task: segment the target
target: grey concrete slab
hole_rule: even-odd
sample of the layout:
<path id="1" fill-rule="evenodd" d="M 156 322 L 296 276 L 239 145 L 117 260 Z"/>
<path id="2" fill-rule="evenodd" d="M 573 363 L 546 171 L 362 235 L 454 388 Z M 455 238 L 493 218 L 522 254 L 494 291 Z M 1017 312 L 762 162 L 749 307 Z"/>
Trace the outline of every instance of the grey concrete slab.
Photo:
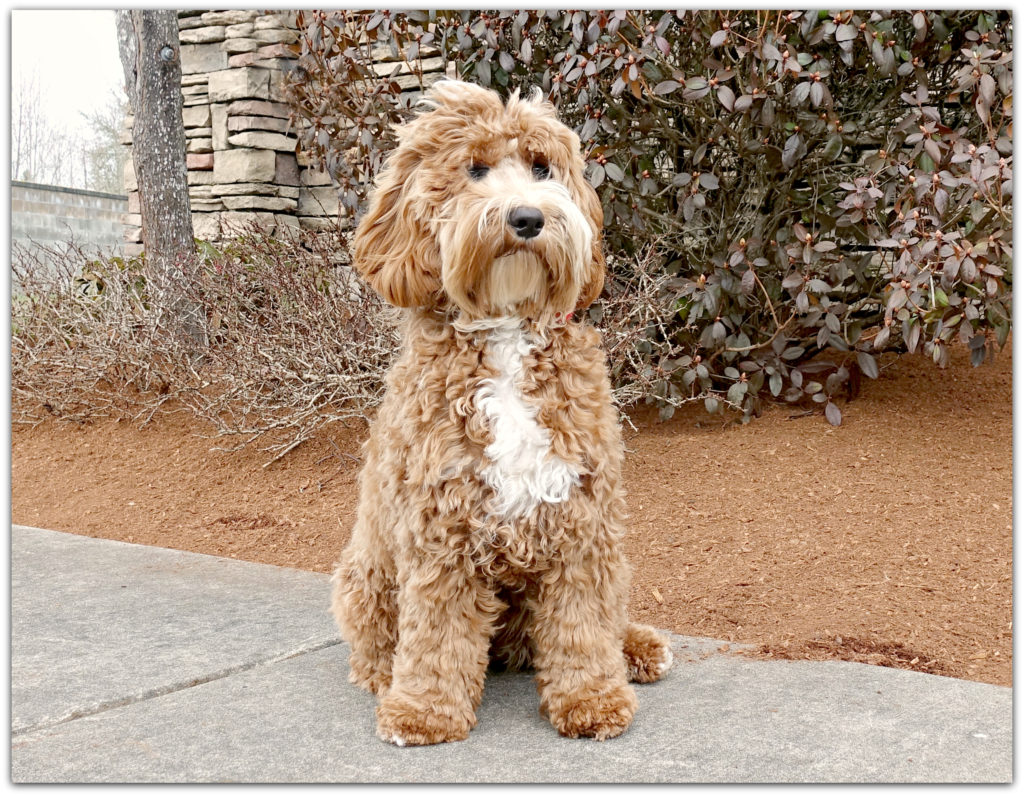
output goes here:
<path id="1" fill-rule="evenodd" d="M 398 748 L 375 739 L 372 697 L 345 682 L 347 649 L 340 645 L 15 739 L 13 777 L 18 782 L 138 782 L 143 781 L 332 782 L 1005 782 L 1011 779 L 1010 707 L 1005 689 L 905 672 L 877 671 L 864 665 L 761 662 L 721 653 L 680 663 L 663 683 L 638 688 L 640 707 L 634 724 L 623 737 L 602 743 L 561 738 L 538 714 L 536 693 L 529 675 L 490 676 L 478 717 L 480 723 L 466 742 L 423 748 Z M 675 637 L 677 652 L 692 642 Z"/>
<path id="2" fill-rule="evenodd" d="M 336 642 L 337 633 L 329 613 L 327 576 L 287 569 L 13 525 L 11 565 L 12 585 L 11 696 L 12 730 L 16 732 L 47 725 L 122 702 L 183 687 L 282 656 Z"/>
<path id="3" fill-rule="evenodd" d="M 347 644 L 313 647 L 288 657 L 258 654 L 260 626 L 252 625 L 253 643 L 237 658 L 251 663 L 206 682 L 182 686 L 172 664 L 165 678 L 180 687 L 101 708 L 81 717 L 12 734 L 12 779 L 16 782 L 168 782 L 193 781 L 292 782 L 1009 782 L 1012 777 L 1012 690 L 996 686 L 857 664 L 763 661 L 718 651 L 721 642 L 673 636 L 677 664 L 662 682 L 637 688 L 640 706 L 634 725 L 621 737 L 603 743 L 563 739 L 538 715 L 536 693 L 529 675 L 490 675 L 475 728 L 466 742 L 423 748 L 397 748 L 379 741 L 374 734 L 373 697 L 347 683 Z M 278 602 L 320 616 L 328 588 L 323 576 L 227 561 L 208 571 L 213 575 L 258 567 L 268 588 L 281 583 Z M 203 625 L 223 613 L 245 614 L 234 602 L 247 603 L 246 594 L 226 587 L 218 599 L 187 603 L 153 621 Z M 15 549 L 28 536 L 57 547 L 50 559 L 56 569 L 69 566 L 61 556 L 80 548 L 52 535 L 23 531 L 15 534 Z M 192 554 L 181 555 L 179 577 L 200 592 L 203 582 L 187 564 Z M 35 578 L 37 601 L 46 602 L 46 582 Z M 20 616 L 14 623 L 15 635 L 33 632 Z M 117 611 L 97 613 L 97 622 L 116 621 Z M 107 567 L 106 578 L 119 584 L 125 576 Z M 41 623 L 60 634 L 59 621 L 50 617 Z M 197 568 L 212 565 L 204 556 L 194 556 Z M 117 544 L 85 539 L 86 547 Z M 141 550 L 159 556 L 167 551 Z"/>

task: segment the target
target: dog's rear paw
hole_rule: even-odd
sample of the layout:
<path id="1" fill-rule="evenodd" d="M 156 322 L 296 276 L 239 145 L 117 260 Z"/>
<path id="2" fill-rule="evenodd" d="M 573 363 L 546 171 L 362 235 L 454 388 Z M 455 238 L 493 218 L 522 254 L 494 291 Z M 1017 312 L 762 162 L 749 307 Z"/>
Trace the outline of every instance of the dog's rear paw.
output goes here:
<path id="1" fill-rule="evenodd" d="M 627 629 L 623 649 L 629 681 L 639 683 L 649 683 L 657 681 L 671 668 L 673 657 L 667 637 L 647 625 L 630 624 Z"/>
<path id="2" fill-rule="evenodd" d="M 618 736 L 627 729 L 631 722 L 637 707 L 636 696 L 628 684 L 599 690 L 591 690 L 553 700 L 545 706 L 551 722 L 561 735 L 572 738 L 589 737 L 601 741 Z"/>
<path id="3" fill-rule="evenodd" d="M 455 715 L 459 711 L 442 704 L 420 705 L 401 697 L 385 696 L 377 706 L 377 736 L 383 740 L 401 747 L 419 745 L 426 745 L 465 740 L 475 722 L 475 718 Z"/>
<path id="4" fill-rule="evenodd" d="M 390 672 L 378 672 L 367 666 L 359 667 L 350 665 L 349 681 L 358 686 L 380 697 L 386 694 L 391 684 Z"/>

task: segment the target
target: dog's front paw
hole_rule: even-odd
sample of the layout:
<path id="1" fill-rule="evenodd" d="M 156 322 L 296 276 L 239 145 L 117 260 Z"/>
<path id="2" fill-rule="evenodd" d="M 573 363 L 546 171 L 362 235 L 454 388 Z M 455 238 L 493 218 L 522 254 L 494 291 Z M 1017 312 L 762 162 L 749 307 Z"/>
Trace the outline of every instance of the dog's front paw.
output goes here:
<path id="1" fill-rule="evenodd" d="M 560 734 L 571 738 L 588 737 L 601 741 L 618 736 L 627 729 L 631 722 L 637 707 L 637 700 L 632 688 L 628 684 L 597 689 L 590 689 L 550 700 L 545 706 L 551 722 Z"/>
<path id="2" fill-rule="evenodd" d="M 400 696 L 384 696 L 377 708 L 377 736 L 383 740 L 398 746 L 426 745 L 465 740 L 475 723 L 475 717 L 462 715 L 458 709 L 439 702 L 424 704 L 415 702 Z"/>
<path id="3" fill-rule="evenodd" d="M 631 682 L 642 683 L 649 683 L 657 681 L 671 668 L 673 657 L 667 637 L 646 625 L 629 624 L 625 637 L 623 648 L 628 678 Z"/>

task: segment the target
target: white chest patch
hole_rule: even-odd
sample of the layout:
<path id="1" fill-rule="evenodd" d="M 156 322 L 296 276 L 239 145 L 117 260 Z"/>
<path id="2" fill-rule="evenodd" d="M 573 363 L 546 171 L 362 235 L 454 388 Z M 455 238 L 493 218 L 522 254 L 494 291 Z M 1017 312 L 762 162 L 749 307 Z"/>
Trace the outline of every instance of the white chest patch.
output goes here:
<path id="1" fill-rule="evenodd" d="M 579 475 L 573 466 L 552 454 L 550 431 L 538 422 L 536 409 L 525 402 L 518 385 L 522 377 L 524 356 L 529 354 L 534 344 L 526 333 L 516 324 L 495 325 L 487 339 L 487 358 L 498 374 L 482 384 L 477 395 L 477 404 L 489 420 L 494 439 L 483 451 L 489 461 L 483 472 L 486 483 L 494 490 L 496 502 L 495 513 L 509 518 L 529 514 L 539 503 L 558 503 L 567 500 L 573 487 L 579 484 Z"/>

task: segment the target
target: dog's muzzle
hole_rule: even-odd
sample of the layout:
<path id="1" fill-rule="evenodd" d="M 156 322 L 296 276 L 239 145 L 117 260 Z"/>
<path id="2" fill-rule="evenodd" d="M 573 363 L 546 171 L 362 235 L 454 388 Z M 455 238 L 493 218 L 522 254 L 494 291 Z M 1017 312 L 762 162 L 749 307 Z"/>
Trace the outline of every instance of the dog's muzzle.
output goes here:
<path id="1" fill-rule="evenodd" d="M 512 209 L 508 216 L 508 224 L 519 238 L 527 240 L 537 237 L 542 229 L 545 222 L 543 213 L 537 208 L 525 206 Z"/>

